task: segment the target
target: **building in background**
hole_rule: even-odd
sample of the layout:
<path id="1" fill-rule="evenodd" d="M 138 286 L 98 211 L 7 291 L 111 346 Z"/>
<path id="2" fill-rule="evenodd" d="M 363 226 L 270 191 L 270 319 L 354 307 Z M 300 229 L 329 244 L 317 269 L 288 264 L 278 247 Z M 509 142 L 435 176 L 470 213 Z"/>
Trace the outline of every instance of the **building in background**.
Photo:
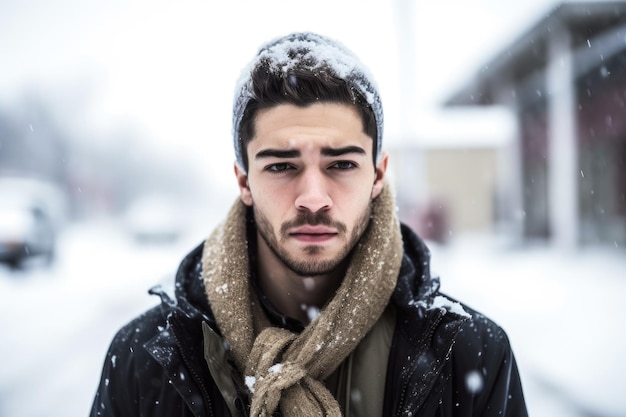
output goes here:
<path id="1" fill-rule="evenodd" d="M 461 235 L 489 233 L 501 225 L 500 197 L 508 186 L 506 153 L 509 148 L 506 143 L 512 140 L 514 120 L 507 109 L 490 109 L 490 111 L 471 109 L 456 111 L 450 109 L 430 108 L 419 102 L 424 93 L 423 87 L 432 81 L 429 77 L 419 77 L 425 65 L 439 65 L 438 60 L 429 60 L 420 55 L 416 30 L 420 25 L 417 17 L 421 12 L 415 2 L 399 0 L 393 2 L 398 68 L 397 78 L 400 86 L 398 106 L 395 110 L 395 128 L 386 133 L 385 146 L 390 155 L 390 174 L 396 190 L 399 218 L 419 233 L 423 238 L 440 243 L 446 243 Z"/>
<path id="2" fill-rule="evenodd" d="M 446 101 L 448 106 L 478 106 L 505 105 L 516 115 L 518 129 L 516 139 L 511 143 L 509 167 L 511 181 L 506 200 L 510 201 L 509 220 L 518 224 L 518 233 L 526 239 L 549 238 L 557 245 L 568 248 L 592 244 L 626 245 L 626 2 L 563 3 L 546 15 L 516 41 L 483 66 L 479 73 L 463 88 Z"/>
<path id="3" fill-rule="evenodd" d="M 444 113 L 436 126 L 420 131 L 403 141 L 395 141 L 386 147 L 391 157 L 390 169 L 396 189 L 400 218 L 426 239 L 442 243 L 448 242 L 461 235 L 491 233 L 503 227 L 501 196 L 506 192 L 508 181 L 507 175 L 508 145 L 515 131 L 515 124 L 508 111 L 493 108 L 490 112 L 471 110 L 457 112 L 450 110 Z"/>

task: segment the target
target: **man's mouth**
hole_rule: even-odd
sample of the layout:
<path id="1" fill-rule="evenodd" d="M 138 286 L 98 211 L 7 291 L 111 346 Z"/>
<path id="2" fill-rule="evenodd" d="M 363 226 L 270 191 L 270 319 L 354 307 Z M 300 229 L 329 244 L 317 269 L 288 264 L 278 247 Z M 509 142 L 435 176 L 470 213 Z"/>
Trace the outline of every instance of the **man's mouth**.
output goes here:
<path id="1" fill-rule="evenodd" d="M 329 240 L 333 238 L 338 235 L 337 230 L 331 227 L 326 226 L 322 225 L 307 225 L 299 227 L 293 229 L 288 232 L 289 236 L 295 239 L 303 242 L 312 243 L 321 243 Z"/>

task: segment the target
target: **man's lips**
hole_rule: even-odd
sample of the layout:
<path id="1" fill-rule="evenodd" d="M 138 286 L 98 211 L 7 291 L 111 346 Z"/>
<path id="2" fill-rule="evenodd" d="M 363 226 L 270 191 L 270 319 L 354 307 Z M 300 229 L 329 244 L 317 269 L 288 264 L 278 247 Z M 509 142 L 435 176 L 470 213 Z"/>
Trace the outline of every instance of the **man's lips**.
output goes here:
<path id="1" fill-rule="evenodd" d="M 306 225 L 294 228 L 289 231 L 289 234 L 336 234 L 337 230 L 331 227 L 323 225 Z"/>
<path id="2" fill-rule="evenodd" d="M 292 229 L 288 232 L 289 236 L 298 240 L 308 242 L 322 242 L 330 239 L 336 236 L 338 233 L 336 229 L 326 226 L 320 225 L 316 226 L 307 225 Z"/>

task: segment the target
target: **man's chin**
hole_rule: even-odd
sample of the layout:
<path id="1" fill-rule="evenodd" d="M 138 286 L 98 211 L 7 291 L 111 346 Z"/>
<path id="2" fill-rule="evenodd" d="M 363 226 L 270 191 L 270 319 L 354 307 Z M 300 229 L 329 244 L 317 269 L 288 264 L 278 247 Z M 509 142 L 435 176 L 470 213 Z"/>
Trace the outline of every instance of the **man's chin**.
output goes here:
<path id="1" fill-rule="evenodd" d="M 302 252 L 304 252 L 304 257 L 309 259 L 309 260 L 313 262 L 318 261 L 322 258 L 327 250 L 327 249 L 319 245 L 310 245 L 303 248 Z M 305 262 L 307 259 L 303 259 Z"/>
<path id="2" fill-rule="evenodd" d="M 283 263 L 291 270 L 298 275 L 306 277 L 318 276 L 328 274 L 334 272 L 341 262 L 334 259 L 327 259 L 318 257 L 307 256 L 296 259 L 283 260 Z"/>

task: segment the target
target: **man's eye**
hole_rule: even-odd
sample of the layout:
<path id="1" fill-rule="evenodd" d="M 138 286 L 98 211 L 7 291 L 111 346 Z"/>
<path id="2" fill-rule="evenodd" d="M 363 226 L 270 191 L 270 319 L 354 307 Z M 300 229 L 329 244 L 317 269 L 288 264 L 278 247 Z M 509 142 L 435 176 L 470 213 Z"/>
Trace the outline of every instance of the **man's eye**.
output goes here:
<path id="1" fill-rule="evenodd" d="M 266 167 L 266 170 L 270 172 L 276 173 L 285 171 L 293 168 L 290 164 L 286 163 L 275 163 L 277 164 L 272 164 Z"/>
<path id="2" fill-rule="evenodd" d="M 348 161 L 336 161 L 329 167 L 341 170 L 347 170 L 356 168 L 357 166 L 354 162 Z"/>

